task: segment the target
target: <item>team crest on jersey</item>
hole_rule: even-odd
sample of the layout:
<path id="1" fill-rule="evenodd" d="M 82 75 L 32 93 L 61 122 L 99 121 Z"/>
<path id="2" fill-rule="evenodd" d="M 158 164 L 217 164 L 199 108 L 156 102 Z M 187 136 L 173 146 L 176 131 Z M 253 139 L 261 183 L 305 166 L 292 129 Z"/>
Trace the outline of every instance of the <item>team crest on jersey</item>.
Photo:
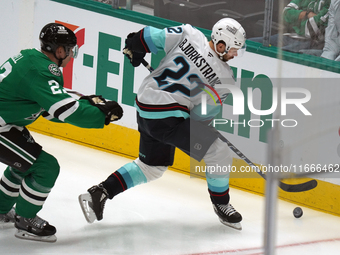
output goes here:
<path id="1" fill-rule="evenodd" d="M 51 73 L 55 75 L 56 76 L 61 76 L 61 72 L 59 68 L 56 64 L 50 64 L 48 67 Z"/>

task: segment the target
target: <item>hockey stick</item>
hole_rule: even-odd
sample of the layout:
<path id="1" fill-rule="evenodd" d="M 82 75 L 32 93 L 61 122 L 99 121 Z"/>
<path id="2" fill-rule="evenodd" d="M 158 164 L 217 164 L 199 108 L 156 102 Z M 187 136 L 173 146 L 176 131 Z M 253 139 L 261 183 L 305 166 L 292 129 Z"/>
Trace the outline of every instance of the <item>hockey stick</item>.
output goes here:
<path id="1" fill-rule="evenodd" d="M 84 96 L 84 95 L 76 91 L 70 90 L 66 90 L 66 92 L 70 94 L 74 94 L 80 97 Z"/>
<path id="2" fill-rule="evenodd" d="M 310 190 L 316 187 L 318 183 L 317 182 L 316 180 L 311 180 L 304 183 L 298 184 L 287 184 L 280 181 L 279 182 L 279 186 L 283 191 L 290 192 L 301 192 Z M 229 148 L 234 152 L 243 160 L 257 172 L 260 176 L 266 180 L 266 175 L 253 163 L 227 139 L 222 135 L 220 133 L 219 137 L 222 141 L 226 142 Z"/>
<path id="3" fill-rule="evenodd" d="M 289 192 L 301 192 L 310 190 L 316 187 L 318 183 L 317 182 L 316 180 L 311 180 L 304 183 L 298 184 L 287 184 L 280 181 L 279 183 L 279 187 L 284 191 Z M 220 134 L 219 136 L 222 141 L 226 142 L 229 148 L 234 152 L 251 167 L 256 170 L 256 171 L 260 176 L 266 180 L 266 175 L 240 151 L 228 140 L 222 135 Z M 142 64 L 151 72 L 154 70 L 145 59 L 143 59 Z M 125 54 L 129 54 L 127 51 Z"/>
<path id="4" fill-rule="evenodd" d="M 148 62 L 143 58 L 141 63 L 150 71 L 150 73 L 154 71 L 154 70 Z M 123 54 L 125 55 L 129 55 L 127 56 L 131 59 L 133 58 L 133 54 L 130 49 L 129 51 L 126 47 L 124 50 L 123 48 Z"/>
<path id="5" fill-rule="evenodd" d="M 150 72 L 150 73 L 154 71 L 154 70 L 148 62 L 144 59 L 143 58 L 142 63 Z"/>

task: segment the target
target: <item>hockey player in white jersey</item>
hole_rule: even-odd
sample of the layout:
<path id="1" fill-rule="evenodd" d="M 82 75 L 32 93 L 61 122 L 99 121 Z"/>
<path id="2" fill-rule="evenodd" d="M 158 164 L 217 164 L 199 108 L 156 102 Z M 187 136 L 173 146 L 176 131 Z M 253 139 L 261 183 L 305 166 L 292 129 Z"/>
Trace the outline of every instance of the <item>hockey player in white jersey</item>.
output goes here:
<path id="1" fill-rule="evenodd" d="M 87 221 L 91 223 L 96 219 L 102 220 L 104 205 L 107 199 L 111 199 L 118 194 L 137 185 L 155 180 L 161 177 L 168 167 L 173 164 L 175 148 L 178 148 L 198 161 L 204 160 L 207 166 L 230 166 L 232 162 L 231 152 L 227 144 L 219 138 L 220 134 L 216 129 L 208 124 L 221 109 L 222 102 L 228 95 L 228 89 L 224 88 L 223 84 L 234 84 L 234 80 L 232 70 L 226 62 L 236 56 L 245 44 L 245 31 L 237 21 L 229 18 L 224 18 L 217 22 L 212 29 L 211 41 L 207 40 L 203 33 L 190 25 L 184 25 L 160 29 L 149 26 L 136 33 L 129 34 L 126 40 L 124 52 L 129 52 L 130 61 L 134 67 L 139 66 L 146 53 L 156 53 L 163 49 L 166 54 L 157 68 L 144 79 L 139 90 L 135 101 L 140 142 L 139 157 L 132 162 L 122 166 L 101 183 L 90 188 L 88 192 L 79 196 L 79 201 Z M 211 172 L 207 171 L 206 178 L 209 192 L 213 207 L 220 220 L 224 224 L 240 230 L 242 217 L 229 202 L 229 172 Z M 210 92 L 206 103 L 203 110 L 201 95 L 206 91 Z"/>

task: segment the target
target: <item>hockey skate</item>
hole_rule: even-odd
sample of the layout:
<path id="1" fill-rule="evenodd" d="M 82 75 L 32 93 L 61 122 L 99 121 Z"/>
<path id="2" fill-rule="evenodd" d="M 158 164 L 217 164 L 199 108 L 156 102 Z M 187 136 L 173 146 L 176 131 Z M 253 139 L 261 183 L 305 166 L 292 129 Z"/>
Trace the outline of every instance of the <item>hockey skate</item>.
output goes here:
<path id="1" fill-rule="evenodd" d="M 230 203 L 226 204 L 213 204 L 213 207 L 215 212 L 218 216 L 221 223 L 225 225 L 233 228 L 238 230 L 242 230 L 242 227 L 240 223 L 242 221 L 242 217 L 233 207 Z"/>
<path id="2" fill-rule="evenodd" d="M 48 223 L 48 222 L 37 216 L 34 218 L 26 218 L 16 215 L 15 218 L 15 227 L 18 229 L 15 235 L 18 238 L 29 240 L 48 242 L 56 242 L 57 238 L 54 234 L 56 233 L 56 228 Z"/>
<path id="3" fill-rule="evenodd" d="M 6 214 L 0 214 L 0 228 L 3 228 L 9 226 L 13 226 L 15 221 L 15 209 L 13 208 Z"/>
<path id="4" fill-rule="evenodd" d="M 103 219 L 103 212 L 106 200 L 107 200 L 108 196 L 108 194 L 105 188 L 100 184 L 94 186 L 89 189 L 88 188 L 88 193 L 83 194 L 79 195 L 78 199 L 84 215 L 88 223 L 93 223 L 96 218 L 99 221 Z"/>

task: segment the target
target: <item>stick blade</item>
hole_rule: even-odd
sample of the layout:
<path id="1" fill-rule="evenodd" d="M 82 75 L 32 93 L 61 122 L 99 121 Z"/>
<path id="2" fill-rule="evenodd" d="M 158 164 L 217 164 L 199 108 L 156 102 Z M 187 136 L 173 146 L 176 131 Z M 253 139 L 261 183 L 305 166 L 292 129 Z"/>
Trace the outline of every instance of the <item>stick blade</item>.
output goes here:
<path id="1" fill-rule="evenodd" d="M 283 190 L 287 192 L 301 192 L 308 191 L 317 187 L 317 183 L 318 184 L 316 180 L 311 180 L 304 183 L 298 184 L 286 184 L 281 182 L 279 183 L 279 187 Z"/>

